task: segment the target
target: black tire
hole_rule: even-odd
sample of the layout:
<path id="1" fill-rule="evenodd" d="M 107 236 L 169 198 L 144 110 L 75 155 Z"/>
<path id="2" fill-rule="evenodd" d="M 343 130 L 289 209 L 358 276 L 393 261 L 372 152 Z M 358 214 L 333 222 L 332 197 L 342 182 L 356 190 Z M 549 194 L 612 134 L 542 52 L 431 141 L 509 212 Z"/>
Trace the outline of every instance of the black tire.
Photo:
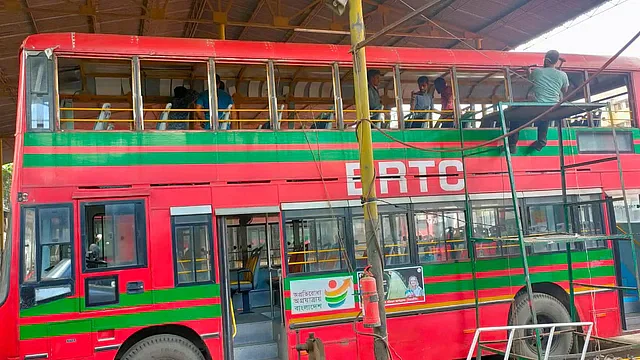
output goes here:
<path id="1" fill-rule="evenodd" d="M 533 303 L 539 323 L 566 323 L 571 322 L 571 317 L 565 306 L 556 298 L 547 294 L 541 293 L 533 293 Z M 528 301 L 528 297 L 526 294 L 517 298 L 511 316 L 510 325 L 524 325 L 533 323 Z M 561 328 L 556 328 L 556 334 L 554 334 L 550 355 L 556 355 L 560 356 L 569 354 L 573 346 L 573 337 L 572 333 L 566 333 L 558 334 L 557 331 L 568 330 Z M 512 354 L 522 355 L 533 358 L 537 358 L 536 343 L 535 339 L 529 340 L 514 341 Z M 546 350 L 546 346 L 550 329 L 545 329 L 541 331 L 542 339 L 542 344 L 541 355 Z M 517 330 L 515 333 L 515 338 L 520 338 L 535 335 L 534 330 Z"/>
<path id="2" fill-rule="evenodd" d="M 146 338 L 133 345 L 125 354 L 121 360 L 205 360 L 204 356 L 200 351 L 193 343 L 182 337 L 168 334 L 161 334 Z"/>

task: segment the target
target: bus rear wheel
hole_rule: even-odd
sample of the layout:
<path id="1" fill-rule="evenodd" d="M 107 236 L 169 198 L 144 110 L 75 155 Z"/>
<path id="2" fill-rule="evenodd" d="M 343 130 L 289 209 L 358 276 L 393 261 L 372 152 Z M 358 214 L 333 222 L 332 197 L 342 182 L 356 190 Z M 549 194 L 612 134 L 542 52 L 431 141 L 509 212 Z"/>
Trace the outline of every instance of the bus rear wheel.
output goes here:
<path id="1" fill-rule="evenodd" d="M 148 337 L 138 342 L 129 349 L 122 358 L 122 360 L 149 360 L 153 359 L 174 360 L 205 360 L 204 356 L 196 346 L 185 338 L 179 336 L 167 334 L 161 334 Z"/>
<path id="2" fill-rule="evenodd" d="M 565 306 L 556 298 L 547 294 L 541 293 L 533 293 L 533 303 L 537 318 L 538 324 L 566 323 L 571 322 L 571 317 Z M 537 357 L 537 346 L 535 336 L 535 330 L 516 330 L 515 334 L 515 338 L 520 338 L 527 337 L 527 340 L 515 341 L 513 345 L 513 353 L 519 355 L 535 358 Z M 571 332 L 557 333 L 571 329 L 557 328 L 552 341 L 550 355 L 560 356 L 569 354 L 573 346 L 573 335 Z M 517 297 L 511 319 L 510 325 L 525 325 L 533 323 L 528 301 L 527 294 Z M 541 346 L 540 353 L 543 354 L 546 349 L 550 329 L 540 329 L 541 341 Z"/>

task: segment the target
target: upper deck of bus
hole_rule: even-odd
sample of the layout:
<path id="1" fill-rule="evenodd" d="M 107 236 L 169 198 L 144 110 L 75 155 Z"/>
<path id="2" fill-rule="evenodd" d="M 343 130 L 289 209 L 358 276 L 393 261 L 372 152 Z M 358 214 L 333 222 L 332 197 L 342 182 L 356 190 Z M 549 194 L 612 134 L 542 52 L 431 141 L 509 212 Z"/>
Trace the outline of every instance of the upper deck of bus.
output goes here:
<path id="1" fill-rule="evenodd" d="M 344 184 L 357 175 L 357 144 L 353 129 L 355 115 L 349 46 L 313 44 L 298 44 L 65 33 L 32 35 L 23 42 L 23 56 L 44 56 L 52 65 L 52 123 L 47 129 L 31 129 L 27 122 L 30 87 L 22 85 L 17 124 L 16 165 L 22 169 L 21 187 L 58 186 L 78 187 L 135 185 L 277 183 L 296 188 L 294 199 L 326 199 L 326 192 L 319 187 L 317 193 L 308 190 L 320 179 L 337 179 L 335 198 L 353 197 Z M 531 87 L 524 76 L 526 67 L 541 63 L 543 54 L 490 51 L 367 47 L 368 66 L 384 70 L 381 90 L 388 130 L 397 138 L 424 147 L 451 147 L 460 145 L 459 129 L 403 129 L 400 121 L 392 121 L 408 103 L 417 78 L 426 74 L 432 79 L 441 75 L 457 89 L 455 121 L 472 112 L 477 128 L 464 130 L 466 142 L 486 141 L 501 135 L 501 129 L 480 124 L 503 102 L 527 100 Z M 572 104 L 600 103 L 598 110 L 579 112 L 566 122 L 572 125 L 565 138 L 569 163 L 599 158 L 612 151 L 607 145 L 612 123 L 620 128 L 625 173 L 640 171 L 639 165 L 632 155 L 640 151 L 640 134 L 635 117 L 640 92 L 635 88 L 640 82 L 640 59 L 621 57 L 577 96 L 569 100 Z M 192 89 L 205 90 L 217 73 L 232 91 L 238 115 L 230 130 L 155 130 L 177 78 Z M 403 173 L 412 178 L 406 193 L 423 194 L 420 176 L 461 172 L 457 164 L 437 168 L 443 160 L 459 158 L 460 153 L 440 153 L 407 149 L 379 133 L 374 133 L 374 155 L 377 160 L 404 163 L 389 171 Z M 554 130 L 550 130 L 549 145 L 539 153 L 528 153 L 525 146 L 535 139 L 535 129 L 524 129 L 522 147 L 514 156 L 518 173 L 538 174 L 518 183 L 526 190 L 558 188 L 556 175 L 542 173 L 557 167 L 558 143 Z M 565 69 L 573 86 L 578 85 L 608 60 L 601 56 L 566 55 Z M 495 146 L 467 163 L 470 172 L 491 177 L 505 160 Z M 115 121 L 114 131 L 92 131 L 105 102 L 112 103 Z M 611 163 L 591 166 L 592 174 L 581 173 L 581 183 L 600 187 L 604 181 L 596 171 L 606 172 L 616 166 Z M 333 119 L 326 130 L 310 130 L 322 114 L 342 115 L 343 125 Z M 435 160 L 433 170 L 416 166 L 414 161 Z M 31 67 L 23 65 L 23 84 L 29 83 Z M 429 187 L 431 193 L 452 191 L 437 185 Z M 99 78 L 110 79 L 100 92 Z M 477 191 L 500 191 L 484 186 Z M 114 78 L 120 93 L 113 93 Z M 337 83 L 342 91 L 333 91 Z M 264 129 L 268 122 L 273 130 Z M 46 55 L 46 48 L 55 56 Z"/>

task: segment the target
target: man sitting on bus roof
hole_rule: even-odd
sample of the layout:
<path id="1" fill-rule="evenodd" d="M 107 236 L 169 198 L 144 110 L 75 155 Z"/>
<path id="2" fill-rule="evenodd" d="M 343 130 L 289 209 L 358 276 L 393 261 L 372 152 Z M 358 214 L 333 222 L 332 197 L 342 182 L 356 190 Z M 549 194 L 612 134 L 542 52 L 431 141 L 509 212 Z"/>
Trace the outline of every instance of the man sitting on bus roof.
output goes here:
<path id="1" fill-rule="evenodd" d="M 219 110 L 222 109 L 227 109 L 231 105 L 233 105 L 233 99 L 224 89 L 220 76 L 216 74 L 217 97 L 218 107 L 218 118 L 222 118 L 226 112 Z M 208 110 L 210 105 L 209 102 L 209 96 L 208 91 L 203 91 L 199 96 L 196 102 L 196 109 L 204 109 Z M 201 112 L 196 112 L 197 117 L 202 120 L 206 120 L 204 127 L 204 129 L 210 129 L 210 115 L 209 111 L 205 111 Z"/>
<path id="2" fill-rule="evenodd" d="M 539 103 L 546 103 L 554 105 L 562 100 L 563 94 L 567 92 L 569 86 L 569 82 L 567 74 L 557 68 L 564 60 L 560 58 L 559 52 L 555 50 L 551 50 L 546 53 L 544 60 L 544 67 L 535 69 L 530 73 L 529 78 L 533 84 L 533 92 L 535 96 L 535 101 Z M 549 126 L 549 120 L 540 120 L 535 124 L 538 129 L 538 138 L 530 147 L 538 151 L 545 147 L 547 142 L 547 134 Z M 517 132 L 509 137 L 509 143 L 510 151 L 513 153 L 518 150 L 516 146 L 519 138 L 519 132 Z M 516 129 L 524 124 L 518 121 L 513 121 L 510 125 L 510 129 Z"/>

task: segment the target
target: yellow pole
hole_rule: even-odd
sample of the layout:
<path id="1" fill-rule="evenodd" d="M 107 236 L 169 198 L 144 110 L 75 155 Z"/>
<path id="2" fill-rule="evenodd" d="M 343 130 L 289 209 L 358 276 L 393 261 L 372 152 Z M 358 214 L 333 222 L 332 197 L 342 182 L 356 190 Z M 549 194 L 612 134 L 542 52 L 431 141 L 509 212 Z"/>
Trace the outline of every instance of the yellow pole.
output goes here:
<path id="1" fill-rule="evenodd" d="M 373 159 L 371 123 L 367 121 L 362 121 L 358 128 L 358 134 L 360 153 L 360 169 L 362 185 L 362 197 L 365 225 L 365 231 L 367 255 L 367 260 L 376 281 L 379 300 L 380 320 L 381 325 L 374 328 L 374 332 L 377 336 L 374 343 L 375 360 L 388 360 L 388 355 L 386 343 L 387 339 L 387 332 L 383 278 L 382 245 L 379 241 L 379 220 L 376 200 L 375 171 Z M 357 119 L 362 120 L 370 119 L 367 73 L 365 48 L 361 48 L 353 52 L 353 69 Z M 350 29 L 352 49 L 355 49 L 356 45 L 365 40 L 365 29 L 363 17 L 362 0 L 350 0 L 349 5 Z"/>
<path id="2" fill-rule="evenodd" d="M 219 26 L 219 32 L 220 40 L 226 40 L 226 25 L 222 23 L 220 23 Z"/>

